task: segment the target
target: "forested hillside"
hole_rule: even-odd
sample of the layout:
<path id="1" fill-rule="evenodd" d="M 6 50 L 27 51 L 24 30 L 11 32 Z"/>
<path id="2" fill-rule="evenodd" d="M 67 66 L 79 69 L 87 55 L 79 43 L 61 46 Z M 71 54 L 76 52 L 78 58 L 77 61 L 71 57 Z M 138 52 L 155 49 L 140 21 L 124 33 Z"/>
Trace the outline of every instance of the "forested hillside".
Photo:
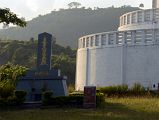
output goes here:
<path id="1" fill-rule="evenodd" d="M 24 66 L 31 69 L 36 69 L 36 65 L 37 51 L 37 40 L 23 41 L 14 41 L 16 40 L 12 41 L 4 42 L 0 41 L 0 66 L 9 62 L 16 65 L 16 64 Z M 60 69 L 62 74 L 62 75 L 66 75 L 68 78 L 67 83 L 70 84 L 70 83 L 73 84 L 75 80 L 75 70 L 76 54 L 76 50 L 73 50 L 69 47 L 63 47 L 59 45 L 54 42 L 52 45 L 52 63 L 52 67 L 56 69 Z"/>
<path id="2" fill-rule="evenodd" d="M 139 9 L 140 8 L 136 8 L 128 6 L 122 6 L 124 7 L 116 8 L 112 7 L 106 8 L 96 8 L 95 10 L 82 8 L 66 9 L 62 9 L 58 11 L 52 11 L 52 12 L 45 15 L 40 15 L 36 18 L 35 18 L 30 21 L 29 20 L 26 28 L 14 27 L 7 29 L 0 30 L 0 39 L 23 40 L 30 40 L 32 37 L 36 39 L 38 34 L 44 32 L 48 32 L 54 35 L 57 39 L 57 43 L 63 46 L 70 46 L 74 49 L 77 45 L 77 41 L 80 36 L 92 33 L 101 32 L 103 32 L 117 30 L 119 22 L 119 18 L 122 14 Z"/>

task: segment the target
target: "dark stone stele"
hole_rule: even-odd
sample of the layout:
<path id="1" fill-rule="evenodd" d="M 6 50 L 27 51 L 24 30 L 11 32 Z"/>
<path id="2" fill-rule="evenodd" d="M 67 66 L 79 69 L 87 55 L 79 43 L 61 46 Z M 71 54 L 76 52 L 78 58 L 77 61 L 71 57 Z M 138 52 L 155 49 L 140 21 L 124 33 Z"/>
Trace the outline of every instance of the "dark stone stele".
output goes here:
<path id="1" fill-rule="evenodd" d="M 52 45 L 52 35 L 48 33 L 45 32 L 38 35 L 38 39 L 37 58 L 37 69 L 33 70 L 28 70 L 25 76 L 20 78 L 20 79 L 17 84 L 16 89 L 17 90 L 22 90 L 27 92 L 26 102 L 39 101 L 41 101 L 42 97 L 42 92 L 46 91 L 50 91 L 54 93 L 52 94 L 55 96 L 65 96 L 68 94 L 67 91 L 66 78 L 60 75 L 60 71 L 56 69 L 52 69 L 51 66 Z"/>
<path id="2" fill-rule="evenodd" d="M 52 35 L 48 33 L 41 33 L 43 34 L 39 34 L 38 37 L 38 46 L 37 61 L 37 69 L 40 70 L 50 70 L 51 68 L 51 58 L 52 52 L 51 54 L 52 50 Z M 46 59 L 44 62 L 43 57 L 47 57 L 46 58 Z M 45 56 L 42 54 L 44 54 L 44 50 L 43 52 L 44 49 L 46 54 Z"/>

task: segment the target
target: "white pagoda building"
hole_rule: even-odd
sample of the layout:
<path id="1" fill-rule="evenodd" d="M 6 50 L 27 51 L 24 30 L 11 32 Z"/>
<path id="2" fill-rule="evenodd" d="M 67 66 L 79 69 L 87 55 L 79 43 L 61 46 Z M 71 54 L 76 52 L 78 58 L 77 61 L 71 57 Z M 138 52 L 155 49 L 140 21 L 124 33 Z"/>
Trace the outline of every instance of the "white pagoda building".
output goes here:
<path id="1" fill-rule="evenodd" d="M 153 89 L 159 89 L 159 0 L 153 0 L 152 9 L 141 10 L 130 12 L 125 14 L 120 17 L 120 23 L 119 27 L 117 31 L 97 33 L 81 37 L 78 41 L 77 61 L 76 66 L 76 90 L 83 90 L 84 86 L 95 86 L 99 87 L 103 86 L 118 85 L 127 84 L 130 88 L 134 83 L 138 83 L 146 88 Z"/>

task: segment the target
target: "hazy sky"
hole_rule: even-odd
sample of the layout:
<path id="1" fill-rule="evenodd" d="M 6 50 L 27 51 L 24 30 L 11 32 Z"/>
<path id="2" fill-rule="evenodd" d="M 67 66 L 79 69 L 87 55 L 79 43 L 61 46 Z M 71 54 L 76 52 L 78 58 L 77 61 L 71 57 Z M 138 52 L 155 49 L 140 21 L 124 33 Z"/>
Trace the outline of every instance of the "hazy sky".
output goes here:
<path id="1" fill-rule="evenodd" d="M 63 8 L 68 8 L 67 5 L 69 3 L 74 1 L 75 2 L 79 2 L 84 6 L 87 8 L 88 7 L 92 7 L 92 8 L 96 7 L 100 7 L 105 8 L 113 5 L 116 7 L 124 5 L 139 6 L 140 3 L 142 3 L 144 4 L 146 9 L 149 8 L 151 8 L 152 4 L 151 0 L 0 0 L 0 7 L 3 8 L 9 8 L 14 12 L 20 16 L 18 17 L 25 17 L 27 21 L 28 20 L 29 20 L 39 15 L 39 14 L 43 15 L 44 14 L 49 13 L 54 10 L 56 9 Z"/>

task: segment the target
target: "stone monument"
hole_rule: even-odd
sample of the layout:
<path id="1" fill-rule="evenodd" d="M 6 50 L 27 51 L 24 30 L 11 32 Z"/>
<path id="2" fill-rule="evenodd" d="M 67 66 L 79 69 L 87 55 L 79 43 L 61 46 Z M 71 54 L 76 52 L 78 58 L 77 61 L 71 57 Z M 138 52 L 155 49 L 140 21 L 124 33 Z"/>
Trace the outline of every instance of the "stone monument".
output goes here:
<path id="1" fill-rule="evenodd" d="M 66 78 L 60 75 L 60 71 L 56 69 L 52 69 L 51 66 L 52 45 L 52 35 L 48 33 L 45 32 L 38 35 L 38 39 L 37 58 L 37 68 L 34 70 L 28 70 L 25 76 L 21 78 L 20 79 L 17 84 L 16 89 L 17 90 L 22 90 L 27 92 L 26 102 L 27 101 L 41 101 L 42 97 L 42 93 L 45 91 L 49 91 L 53 92 L 53 95 L 56 96 L 65 96 L 67 95 L 67 91 Z"/>

